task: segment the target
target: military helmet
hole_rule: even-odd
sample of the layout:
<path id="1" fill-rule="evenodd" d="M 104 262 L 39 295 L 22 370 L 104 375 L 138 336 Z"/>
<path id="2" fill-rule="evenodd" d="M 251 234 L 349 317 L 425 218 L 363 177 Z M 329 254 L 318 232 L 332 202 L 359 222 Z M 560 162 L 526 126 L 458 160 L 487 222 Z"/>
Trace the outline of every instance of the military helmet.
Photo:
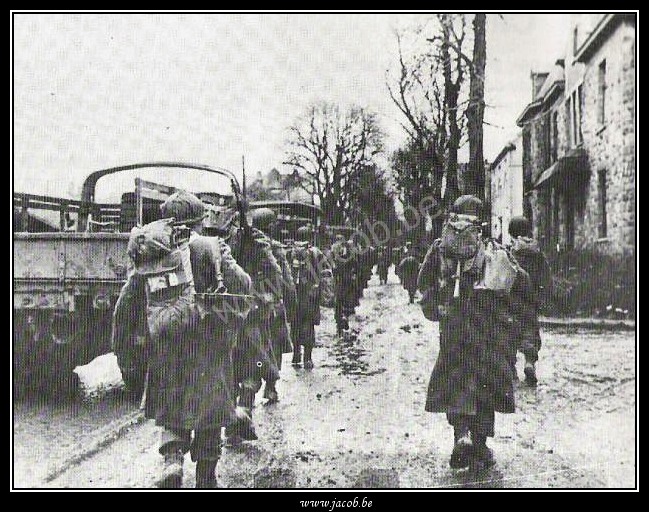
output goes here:
<path id="1" fill-rule="evenodd" d="M 277 218 L 276 213 L 272 209 L 268 208 L 259 208 L 251 211 L 249 216 L 250 220 L 250 224 L 254 227 L 263 231 L 265 231 L 272 227 L 272 225 L 276 222 Z"/>
<path id="2" fill-rule="evenodd" d="M 508 230 L 509 234 L 513 237 L 524 236 L 530 236 L 532 231 L 532 227 L 530 221 L 526 217 L 522 216 L 516 216 L 512 217 L 509 223 Z"/>
<path id="3" fill-rule="evenodd" d="M 473 195 L 462 195 L 456 199 L 452 206 L 451 211 L 453 213 L 467 215 L 471 215 L 477 217 L 481 217 L 483 210 L 483 202 L 477 197 Z"/>
<path id="4" fill-rule="evenodd" d="M 174 218 L 177 224 L 185 224 L 192 225 L 200 223 L 207 216 L 207 210 L 205 205 L 198 197 L 191 193 L 186 191 L 178 191 L 167 198 L 161 206 L 161 212 L 163 217 Z"/>
<path id="5" fill-rule="evenodd" d="M 312 235 L 312 231 L 310 227 L 308 226 L 302 226 L 297 229 L 296 234 L 296 240 L 299 241 L 311 241 Z"/>

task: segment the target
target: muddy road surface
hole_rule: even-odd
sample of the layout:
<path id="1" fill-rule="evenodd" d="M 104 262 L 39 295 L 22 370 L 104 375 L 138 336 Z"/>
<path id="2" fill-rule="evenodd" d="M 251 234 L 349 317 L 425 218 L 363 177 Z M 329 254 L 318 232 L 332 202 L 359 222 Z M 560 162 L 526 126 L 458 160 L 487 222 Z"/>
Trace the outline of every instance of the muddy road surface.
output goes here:
<path id="1" fill-rule="evenodd" d="M 318 345 L 314 352 L 314 370 L 290 367 L 290 355 L 286 354 L 279 389 L 280 403 L 265 405 L 260 391 L 253 414 L 260 440 L 225 449 L 218 466 L 219 485 L 231 488 L 632 488 L 636 485 L 636 441 L 635 418 L 636 366 L 634 333 L 569 329 L 545 329 L 538 367 L 539 387 L 529 389 L 522 381 L 516 385 L 517 413 L 496 416 L 496 437 L 489 441 L 496 455 L 496 466 L 484 472 L 452 471 L 447 464 L 454 437 L 444 415 L 424 412 L 426 385 L 438 351 L 438 325 L 425 320 L 417 304 L 409 305 L 407 295 L 392 273 L 388 284 L 380 287 L 374 275 L 351 322 L 351 334 L 343 340 L 336 337 L 332 311 L 325 309 L 322 324 L 316 328 Z M 57 408 L 17 404 L 14 428 L 14 481 L 16 487 L 94 488 L 151 488 L 163 464 L 157 448 L 159 430 L 150 422 L 138 422 L 135 404 L 111 398 L 92 405 Z M 195 484 L 193 463 L 186 456 L 184 488 Z M 79 451 L 84 446 L 95 447 L 86 455 Z M 519 359 L 518 369 L 521 377 L 523 360 Z M 110 424 L 118 433 L 110 437 Z"/>

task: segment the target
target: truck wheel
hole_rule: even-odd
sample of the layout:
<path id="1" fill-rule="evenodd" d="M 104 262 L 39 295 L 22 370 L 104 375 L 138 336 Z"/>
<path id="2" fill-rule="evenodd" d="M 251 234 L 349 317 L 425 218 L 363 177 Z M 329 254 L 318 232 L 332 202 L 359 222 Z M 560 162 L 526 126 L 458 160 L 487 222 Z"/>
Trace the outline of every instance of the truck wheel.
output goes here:
<path id="1" fill-rule="evenodd" d="M 49 311 L 19 311 L 15 313 L 14 336 L 14 384 L 16 395 L 28 398 L 41 398 L 46 397 L 56 399 L 69 397 L 76 389 L 77 382 L 73 370 L 76 365 L 74 344 L 60 343 L 52 332 L 53 313 Z"/>

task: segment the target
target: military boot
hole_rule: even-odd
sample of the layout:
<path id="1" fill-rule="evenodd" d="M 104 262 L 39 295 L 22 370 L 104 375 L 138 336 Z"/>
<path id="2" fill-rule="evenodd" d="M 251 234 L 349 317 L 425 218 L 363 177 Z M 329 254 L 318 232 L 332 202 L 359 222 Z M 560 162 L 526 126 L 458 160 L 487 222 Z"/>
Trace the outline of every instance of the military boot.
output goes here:
<path id="1" fill-rule="evenodd" d="M 276 391 L 275 382 L 267 382 L 265 386 L 263 397 L 267 399 L 267 404 L 271 404 L 279 402 L 277 390 Z"/>
<path id="2" fill-rule="evenodd" d="M 258 439 L 252 417 L 252 411 L 246 407 L 236 406 L 234 418 L 226 426 L 225 431 L 226 441 L 225 445 L 229 447 L 234 447 L 240 445 L 244 441 L 253 441 Z"/>
<path id="3" fill-rule="evenodd" d="M 297 367 L 301 366 L 302 358 L 300 345 L 296 342 L 294 346 L 294 348 L 292 360 L 292 366 Z"/>
<path id="4" fill-rule="evenodd" d="M 524 369 L 525 379 L 525 383 L 530 387 L 536 387 L 538 381 L 536 373 L 535 362 L 526 361 Z"/>
<path id="5" fill-rule="evenodd" d="M 198 460 L 196 466 L 196 489 L 213 489 L 218 488 L 215 472 L 218 460 L 207 459 L 209 460 Z"/>
<path id="6" fill-rule="evenodd" d="M 454 438 L 455 444 L 450 459 L 449 464 L 452 469 L 460 469 L 468 467 L 473 456 L 474 446 L 469 429 L 465 427 L 456 427 L 454 430 Z"/>
<path id="7" fill-rule="evenodd" d="M 474 447 L 473 457 L 471 461 L 471 467 L 480 470 L 491 468 L 495 463 L 495 459 L 492 451 L 486 444 L 486 436 L 482 435 L 473 435 Z"/>
<path id="8" fill-rule="evenodd" d="M 307 369 L 312 369 L 314 368 L 314 364 L 312 360 L 312 348 L 310 347 L 305 347 L 304 352 L 304 368 Z"/>
<path id="9" fill-rule="evenodd" d="M 511 364 L 512 372 L 512 376 L 514 384 L 515 383 L 519 381 L 519 380 L 516 364 L 515 362 Z"/>
<path id="10" fill-rule="evenodd" d="M 165 454 L 164 455 L 164 464 L 161 476 L 156 483 L 156 487 L 163 489 L 177 489 L 182 487 L 184 454 L 183 451 L 178 449 Z"/>

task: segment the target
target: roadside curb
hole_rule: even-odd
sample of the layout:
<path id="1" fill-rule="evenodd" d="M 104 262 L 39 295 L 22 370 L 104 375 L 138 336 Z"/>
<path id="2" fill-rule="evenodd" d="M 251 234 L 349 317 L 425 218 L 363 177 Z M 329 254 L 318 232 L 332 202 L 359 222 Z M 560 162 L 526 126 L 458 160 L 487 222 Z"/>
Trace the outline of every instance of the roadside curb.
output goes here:
<path id="1" fill-rule="evenodd" d="M 116 441 L 128 432 L 130 428 L 143 423 L 144 419 L 144 412 L 138 409 L 121 417 L 98 429 L 93 434 L 94 440 L 85 446 L 81 444 L 76 447 L 65 461 L 57 465 L 46 474 L 44 481 L 49 483 L 56 479 L 71 468 L 89 458 Z"/>
<path id="2" fill-rule="evenodd" d="M 632 320 L 619 320 L 609 319 L 587 318 L 565 318 L 539 317 L 539 324 L 544 327 L 555 327 L 578 328 L 591 329 L 612 330 L 636 331 L 636 322 Z"/>

